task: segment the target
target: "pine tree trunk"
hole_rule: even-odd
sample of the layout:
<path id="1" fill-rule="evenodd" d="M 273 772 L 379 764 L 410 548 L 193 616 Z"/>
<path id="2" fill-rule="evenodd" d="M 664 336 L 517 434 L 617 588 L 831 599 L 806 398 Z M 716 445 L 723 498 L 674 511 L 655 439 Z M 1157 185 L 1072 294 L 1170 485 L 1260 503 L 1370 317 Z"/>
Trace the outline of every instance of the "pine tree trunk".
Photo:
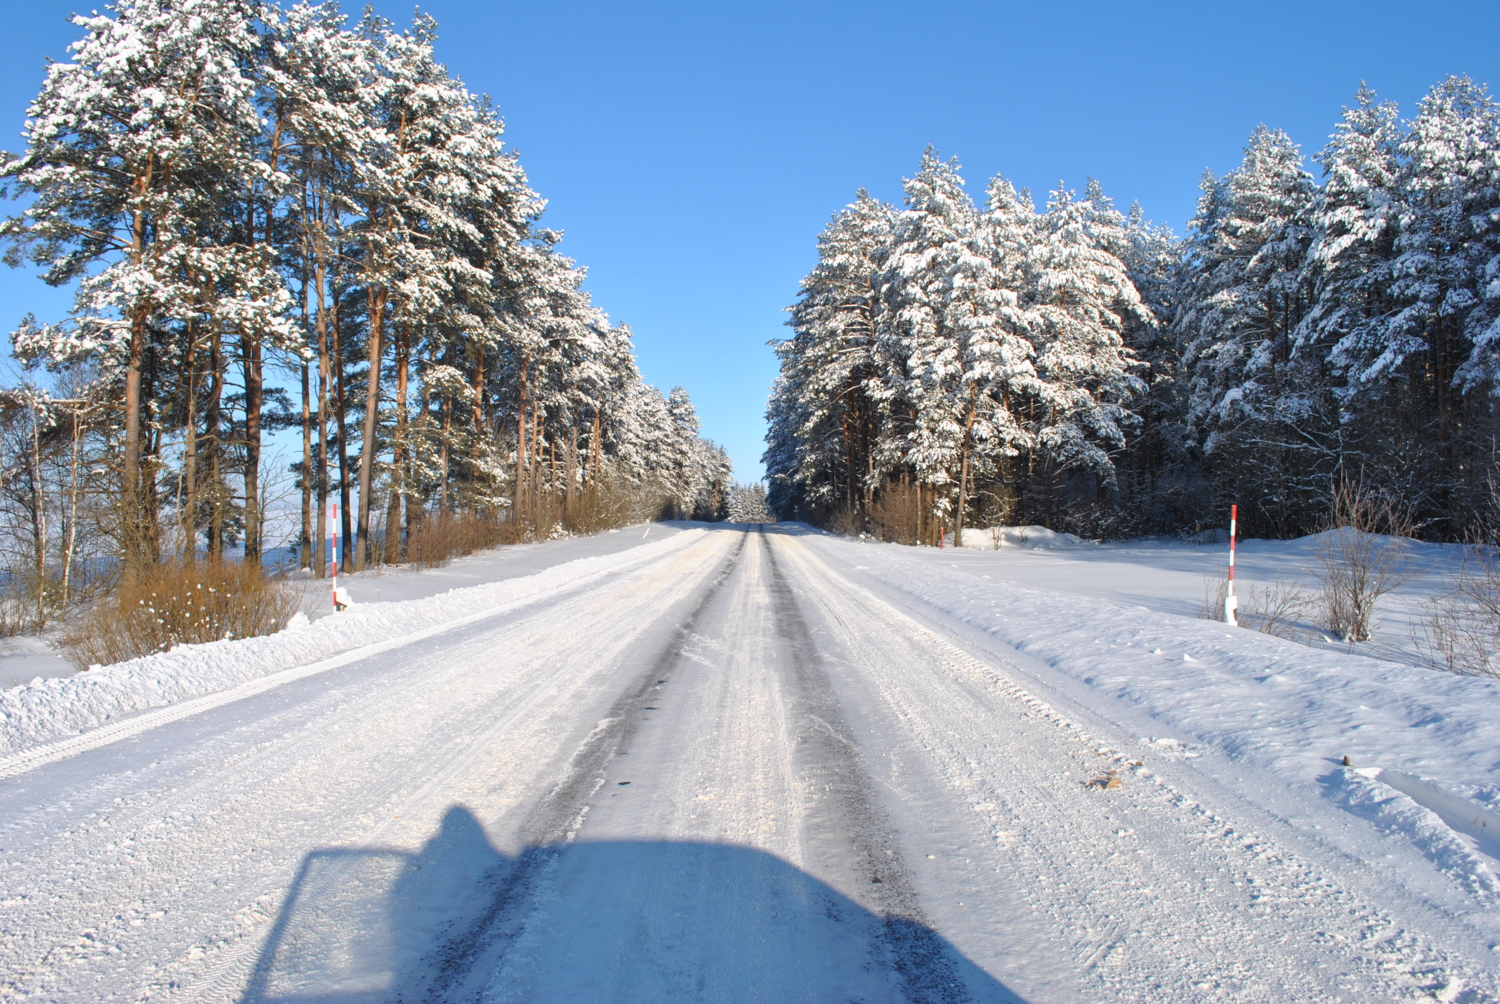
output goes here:
<path id="1" fill-rule="evenodd" d="M 971 392 L 971 398 L 963 429 L 957 511 L 955 515 L 955 546 L 961 546 L 968 495 L 967 491 L 970 468 L 970 458 L 973 444 L 972 429 L 977 417 L 977 388 Z"/>
<path id="2" fill-rule="evenodd" d="M 575 485 L 577 465 L 578 435 L 576 418 L 570 425 L 569 438 L 566 456 L 566 478 L 564 500 L 564 519 L 571 527 L 571 522 L 574 516 L 575 498 Z"/>
<path id="3" fill-rule="evenodd" d="M 209 511 L 206 548 L 211 561 L 222 559 L 225 527 L 223 469 L 222 404 L 224 380 L 224 371 L 222 355 L 222 334 L 216 325 L 210 337 L 209 346 L 209 366 L 212 382 L 205 408 L 205 437 L 209 444 Z"/>
<path id="4" fill-rule="evenodd" d="M 189 323 L 184 378 L 185 410 L 183 456 L 183 495 L 179 516 L 182 528 L 182 560 L 189 561 L 195 557 L 196 545 L 197 491 L 197 442 L 196 348 L 195 326 Z"/>
<path id="5" fill-rule="evenodd" d="M 340 527 L 335 531 L 340 534 L 342 545 L 339 549 L 341 572 L 352 571 L 354 560 L 352 541 L 352 520 L 350 510 L 352 487 L 348 466 L 349 458 L 347 421 L 348 401 L 341 341 L 341 320 L 338 308 L 338 276 L 335 271 L 330 302 L 330 322 L 335 398 L 333 410 L 337 427 L 338 464 L 340 475 Z"/>
<path id="6" fill-rule="evenodd" d="M 382 286 L 369 291 L 368 376 L 359 477 L 360 505 L 358 524 L 358 556 L 356 568 L 364 567 L 374 560 L 373 544 L 370 539 L 371 515 L 373 504 L 373 475 L 378 415 L 384 314 L 388 293 Z"/>
<path id="7" fill-rule="evenodd" d="M 309 366 L 304 355 L 300 369 L 302 452 L 302 484 L 299 568 L 313 569 L 313 529 L 312 514 L 314 477 L 311 414 L 311 386 Z M 300 298 L 300 319 L 304 350 L 307 337 L 311 330 L 309 320 L 309 286 L 312 271 L 311 248 L 306 226 L 308 204 L 306 184 L 302 188 L 302 260 Z"/>
<path id="8" fill-rule="evenodd" d="M 329 484 L 328 435 L 329 384 L 329 361 L 326 341 L 321 330 L 317 334 L 319 362 L 318 386 L 317 435 L 318 439 L 315 478 L 315 486 L 317 506 L 314 568 L 318 578 L 326 577 L 329 571 L 327 566 L 329 558 L 325 553 L 325 540 L 328 536 L 327 516 Z"/>
<path id="9" fill-rule="evenodd" d="M 160 537 L 157 517 L 161 510 L 161 505 L 155 473 L 160 470 L 161 435 L 159 430 L 148 429 L 143 437 L 145 448 L 142 459 L 142 480 L 141 485 L 143 518 L 141 526 L 144 545 L 144 559 L 147 567 L 160 562 Z M 149 400 L 150 394 L 143 381 L 143 398 Z"/>
<path id="10" fill-rule="evenodd" d="M 392 455 L 392 472 L 386 523 L 385 562 L 389 564 L 398 563 L 401 557 L 401 511 L 404 500 L 406 458 L 408 371 L 409 360 L 408 327 L 403 323 L 397 328 L 395 350 L 396 372 L 396 429 Z"/>
<path id="11" fill-rule="evenodd" d="M 245 396 L 246 434 L 246 458 L 244 476 L 245 504 L 245 562 L 258 566 L 261 558 L 261 534 L 262 526 L 259 475 L 261 448 L 261 418 L 263 403 L 262 364 L 262 344 L 258 333 L 248 333 L 241 338 Z"/>
<path id="12" fill-rule="evenodd" d="M 601 418 L 596 409 L 593 419 L 593 424 L 590 447 L 593 470 L 593 481 L 596 485 L 601 475 L 603 447 L 601 436 Z"/>
<path id="13" fill-rule="evenodd" d="M 518 373 L 519 383 L 519 406 L 517 412 L 517 440 L 515 470 L 515 488 L 512 500 L 512 522 L 513 531 L 519 532 L 520 520 L 525 509 L 524 495 L 526 490 L 526 459 L 528 392 L 528 364 L 524 352 L 520 358 Z"/>
<path id="14" fill-rule="evenodd" d="M 246 455 L 245 488 L 246 508 L 245 561 L 259 567 L 262 555 L 264 522 L 259 478 L 262 447 L 261 424 L 264 397 L 263 380 L 263 340 L 261 331 L 250 328 L 243 331 L 246 409 Z M 283 137 L 282 106 L 279 101 L 276 105 L 275 125 L 270 140 L 267 162 L 270 172 L 276 172 Z M 256 243 L 255 217 L 257 204 L 256 181 L 252 180 L 247 202 L 246 241 L 253 248 Z M 266 207 L 264 239 L 269 251 L 272 242 L 274 219 L 272 211 Z"/>
<path id="15" fill-rule="evenodd" d="M 955 546 L 961 546 L 967 500 L 967 486 L 969 477 L 970 457 L 970 448 L 966 442 L 961 454 L 960 474 L 957 509 L 955 516 Z"/>
<path id="16" fill-rule="evenodd" d="M 131 313 L 131 332 L 125 380 L 124 429 L 120 523 L 120 543 L 122 550 L 122 574 L 126 583 L 138 579 L 147 563 L 141 535 L 143 522 L 141 452 L 142 375 L 146 348 L 148 307 L 136 305 Z M 139 266 L 144 262 L 148 237 L 148 221 L 144 213 L 137 211 L 133 213 L 130 256 L 133 263 Z M 142 197 L 152 188 L 155 158 L 149 157 L 146 165 L 133 181 L 132 188 L 137 196 Z"/>
<path id="17" fill-rule="evenodd" d="M 531 447 L 529 452 L 530 464 L 528 471 L 528 500 L 530 525 L 535 528 L 540 518 L 541 494 L 540 490 L 543 435 L 540 395 L 534 393 L 533 398 L 531 425 Z"/>
<path id="18" fill-rule="evenodd" d="M 469 509 L 473 512 L 478 512 L 474 494 L 481 465 L 484 422 L 483 407 L 484 361 L 483 348 L 476 345 L 472 390 L 473 397 L 470 420 L 471 430 L 471 449 Z"/>
<path id="19" fill-rule="evenodd" d="M 439 518 L 445 518 L 449 510 L 450 446 L 451 442 L 453 401 L 451 395 L 444 395 L 441 404 L 440 477 L 439 498 Z"/>
<path id="20" fill-rule="evenodd" d="M 917 500 L 916 523 L 916 539 L 919 544 L 926 544 L 927 540 L 924 532 L 924 528 L 926 514 L 925 501 L 922 481 L 919 476 L 916 481 Z"/>
<path id="21" fill-rule="evenodd" d="M 70 600 L 71 582 L 71 570 L 76 546 L 78 509 L 80 453 L 81 439 L 79 406 L 75 406 L 72 415 L 72 439 L 70 481 L 69 519 L 62 562 L 61 601 L 65 609 Z"/>
<path id="22" fill-rule="evenodd" d="M 125 384 L 125 402 L 120 521 L 120 538 L 124 580 L 130 582 L 138 580 L 144 572 L 146 562 L 141 522 L 146 518 L 142 505 L 141 433 L 142 375 L 146 343 L 146 311 L 138 308 L 133 315 Z"/>
<path id="23" fill-rule="evenodd" d="M 325 541 L 329 534 L 327 519 L 329 480 L 328 429 L 329 396 L 332 383 L 329 347 L 327 288 L 327 234 L 322 215 L 323 199 L 317 199 L 317 238 L 314 244 L 313 282 L 316 293 L 315 334 L 318 358 L 318 405 L 317 412 L 318 434 L 318 451 L 315 476 L 317 506 L 314 568 L 318 579 L 329 574 L 328 563 L 331 556 L 325 554 Z"/>
<path id="24" fill-rule="evenodd" d="M 301 518 L 299 558 L 299 567 L 311 569 L 312 565 L 312 502 L 313 480 L 312 443 L 310 388 L 310 377 L 308 364 L 304 362 L 300 365 L 302 442 L 303 448 L 302 467 Z"/>
<path id="25" fill-rule="evenodd" d="M 32 411 L 32 504 L 31 509 L 34 546 L 34 566 L 37 618 L 39 623 L 45 623 L 46 617 L 46 500 L 41 462 L 40 427 L 40 408 L 33 404 Z"/>
<path id="26" fill-rule="evenodd" d="M 867 429 L 865 448 L 866 471 L 864 489 L 864 506 L 865 524 L 869 524 L 871 511 L 873 506 L 874 482 L 873 452 L 870 435 Z"/>

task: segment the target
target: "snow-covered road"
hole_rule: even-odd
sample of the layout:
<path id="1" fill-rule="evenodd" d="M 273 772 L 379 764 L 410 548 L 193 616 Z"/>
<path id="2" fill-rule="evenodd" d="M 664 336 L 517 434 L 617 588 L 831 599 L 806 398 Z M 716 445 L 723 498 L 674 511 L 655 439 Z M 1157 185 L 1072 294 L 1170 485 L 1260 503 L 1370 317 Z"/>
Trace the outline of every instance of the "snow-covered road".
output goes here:
<path id="1" fill-rule="evenodd" d="M 112 733 L 19 765 L 0 789 L 0 998 L 48 1000 L 361 1001 L 1251 1001 L 1496 1000 L 1491 893 L 1465 898 L 1411 843 L 1393 844 L 1363 817 L 1258 763 L 1178 743 L 1142 748 L 1135 712 L 854 564 L 866 550 L 793 527 L 697 529 L 611 556 L 576 577 L 406 640 L 399 637 L 260 686 Z"/>

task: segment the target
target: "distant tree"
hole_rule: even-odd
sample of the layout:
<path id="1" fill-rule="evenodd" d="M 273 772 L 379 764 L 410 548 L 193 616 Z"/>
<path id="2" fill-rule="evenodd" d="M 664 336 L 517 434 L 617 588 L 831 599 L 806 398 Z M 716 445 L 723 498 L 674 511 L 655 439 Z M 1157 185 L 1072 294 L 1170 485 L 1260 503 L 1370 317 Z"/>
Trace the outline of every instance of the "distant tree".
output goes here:
<path id="1" fill-rule="evenodd" d="M 738 523 L 770 523 L 776 521 L 767 504 L 767 493 L 763 484 L 758 482 L 747 484 L 735 484 L 730 488 L 727 510 L 727 520 Z"/>

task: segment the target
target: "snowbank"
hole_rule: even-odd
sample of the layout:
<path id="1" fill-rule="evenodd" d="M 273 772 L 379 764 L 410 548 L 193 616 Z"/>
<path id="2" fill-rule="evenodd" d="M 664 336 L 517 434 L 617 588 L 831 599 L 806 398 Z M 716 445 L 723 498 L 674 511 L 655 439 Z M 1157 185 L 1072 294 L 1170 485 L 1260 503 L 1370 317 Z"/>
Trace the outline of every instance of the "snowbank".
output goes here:
<path id="1" fill-rule="evenodd" d="M 0 755 L 11 754 L 84 731 L 126 715 L 225 690 L 251 679 L 404 635 L 577 584 L 593 576 L 673 551 L 700 537 L 703 531 L 687 531 L 617 553 L 572 560 L 527 576 L 453 590 L 436 596 L 393 602 L 362 603 L 340 614 L 311 622 L 302 621 L 272 636 L 177 647 L 167 653 L 145 657 L 64 678 L 40 679 L 0 692 Z"/>
<path id="2" fill-rule="evenodd" d="M 1000 526 L 988 528 L 967 528 L 963 531 L 961 547 L 984 550 L 995 550 L 1010 546 L 1020 546 L 1035 549 L 1046 549 L 1097 546 L 1095 542 L 1086 540 L 1070 533 L 1056 532 L 1039 525 L 1010 527 Z"/>

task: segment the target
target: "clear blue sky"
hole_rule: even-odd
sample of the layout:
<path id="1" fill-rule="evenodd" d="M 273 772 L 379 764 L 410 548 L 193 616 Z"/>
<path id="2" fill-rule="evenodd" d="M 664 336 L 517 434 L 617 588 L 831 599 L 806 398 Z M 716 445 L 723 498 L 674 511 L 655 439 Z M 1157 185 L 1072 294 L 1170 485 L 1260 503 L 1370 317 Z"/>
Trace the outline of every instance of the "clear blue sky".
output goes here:
<path id="1" fill-rule="evenodd" d="M 1122 208 L 1139 199 L 1150 217 L 1180 230 L 1192 211 L 1201 170 L 1228 171 L 1257 122 L 1285 129 L 1310 153 L 1320 147 L 1362 78 L 1409 114 L 1430 84 L 1453 72 L 1500 86 L 1500 2 L 1476 2 L 1034 3 L 841 3 L 470 2 L 440 0 L 422 6 L 440 20 L 439 56 L 473 89 L 495 97 L 535 187 L 551 201 L 545 223 L 566 230 L 565 251 L 587 266 L 596 303 L 633 328 L 644 377 L 664 389 L 680 383 L 693 394 L 706 434 L 728 447 L 741 480 L 760 477 L 764 402 L 776 368 L 766 340 L 783 336 L 784 309 L 814 259 L 815 234 L 861 185 L 894 202 L 927 143 L 960 158 L 974 195 L 999 171 L 1043 198 L 1062 179 L 1077 189 L 1093 174 Z M 76 30 L 65 20 L 76 5 L 58 0 L 12 0 L 0 42 L 0 145 L 17 148 L 25 107 L 41 80 L 45 56 L 62 57 Z M 26 275 L 0 270 L 0 331 L 29 310 L 57 318 L 69 300 Z M 410 6 L 379 2 L 377 11 L 400 22 Z"/>

